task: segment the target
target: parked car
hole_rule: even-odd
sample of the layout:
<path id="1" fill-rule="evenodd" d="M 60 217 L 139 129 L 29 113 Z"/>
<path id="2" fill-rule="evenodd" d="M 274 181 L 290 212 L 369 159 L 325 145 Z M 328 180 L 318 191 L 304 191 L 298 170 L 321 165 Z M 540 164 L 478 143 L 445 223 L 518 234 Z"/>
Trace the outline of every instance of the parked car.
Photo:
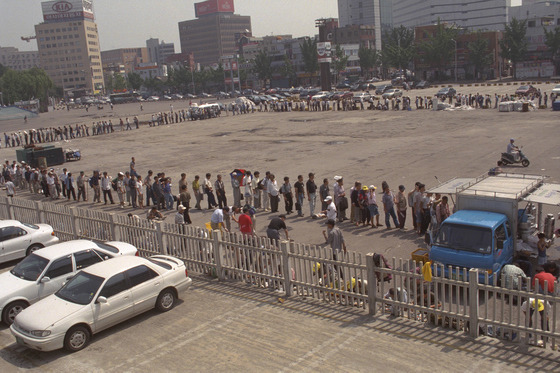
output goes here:
<path id="1" fill-rule="evenodd" d="M 456 94 L 456 90 L 452 87 L 443 87 L 445 88 L 442 88 L 434 95 L 439 98 L 446 96 L 444 97 L 454 97 Z"/>
<path id="2" fill-rule="evenodd" d="M 336 85 L 336 89 L 350 89 L 350 84 L 349 84 L 345 82 L 342 82 Z"/>
<path id="3" fill-rule="evenodd" d="M 367 102 L 371 97 L 371 95 L 367 93 L 361 92 L 363 93 L 355 93 L 353 96 L 353 101 L 356 102 L 362 102 L 360 101 Z"/>
<path id="4" fill-rule="evenodd" d="M 192 282 L 182 260 L 169 256 L 157 255 L 149 258 L 135 257 L 121 257 L 93 265 L 79 272 L 54 294 L 40 301 L 21 312 L 16 318 L 11 327 L 11 332 L 16 338 L 17 343 L 41 351 L 49 351 L 64 348 L 71 352 L 79 351 L 87 346 L 92 335 L 153 308 L 163 312 L 171 310 L 175 305 L 179 294 L 188 289 Z"/>
<path id="5" fill-rule="evenodd" d="M 95 263 L 119 256 L 128 255 L 137 256 L 138 252 L 135 247 L 127 243 L 115 241 L 101 243 L 85 240 L 75 240 L 61 243 L 35 251 L 15 266 L 11 271 L 0 274 L 0 312 L 2 320 L 5 324 L 10 325 L 17 314 L 30 305 L 47 296 L 52 294 L 60 288 L 67 279 L 78 271 Z"/>
<path id="6" fill-rule="evenodd" d="M 160 98 L 157 96 L 149 96 L 146 101 L 159 101 Z"/>
<path id="7" fill-rule="evenodd" d="M 370 83 L 365 83 L 361 84 L 361 89 L 364 91 L 375 91 L 376 87 L 374 84 Z"/>
<path id="8" fill-rule="evenodd" d="M 402 97 L 403 93 L 404 92 L 400 89 L 390 89 L 388 90 L 382 94 L 382 98 L 386 98 L 390 99 L 400 97 Z"/>
<path id="9" fill-rule="evenodd" d="M 27 256 L 34 251 L 44 247 L 52 245 L 60 240 L 55 236 L 52 226 L 45 224 L 32 224 L 22 223 L 16 220 L 2 220 L 0 223 L 0 263 L 18 259 Z"/>
<path id="10" fill-rule="evenodd" d="M 323 100 L 327 98 L 327 96 L 331 93 L 328 91 L 321 91 L 311 97 L 313 98 L 311 99 L 316 100 Z"/>
<path id="11" fill-rule="evenodd" d="M 552 89 L 551 93 L 554 93 L 556 96 L 560 94 L 560 84 L 558 84 Z"/>
<path id="12" fill-rule="evenodd" d="M 354 84 L 350 86 L 350 91 L 355 92 L 361 90 L 361 84 L 357 83 Z"/>
<path id="13" fill-rule="evenodd" d="M 537 89 L 534 86 L 530 85 L 522 85 L 524 86 L 520 86 L 515 92 L 516 95 L 522 96 L 526 96 L 528 95 L 537 93 Z"/>
<path id="14" fill-rule="evenodd" d="M 172 97 L 168 95 L 164 95 L 163 98 L 165 100 L 172 100 Z"/>
<path id="15" fill-rule="evenodd" d="M 422 89 L 429 88 L 430 86 L 429 82 L 422 80 L 424 81 L 420 81 L 414 85 L 414 88 L 418 89 Z"/>
<path id="16" fill-rule="evenodd" d="M 394 87 L 390 84 L 384 84 L 386 85 L 382 85 L 378 86 L 375 92 L 376 95 L 380 95 L 387 91 L 388 90 L 393 88 Z"/>

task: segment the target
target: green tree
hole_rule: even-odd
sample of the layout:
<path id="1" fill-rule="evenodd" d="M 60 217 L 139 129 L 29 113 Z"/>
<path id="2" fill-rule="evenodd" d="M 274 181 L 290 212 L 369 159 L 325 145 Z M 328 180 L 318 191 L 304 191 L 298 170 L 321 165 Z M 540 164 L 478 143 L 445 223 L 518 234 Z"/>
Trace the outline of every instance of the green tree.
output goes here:
<path id="1" fill-rule="evenodd" d="M 349 57 L 347 56 L 342 48 L 339 44 L 336 44 L 332 58 L 332 66 L 335 72 L 335 83 L 338 83 L 339 79 L 340 73 L 345 70 L 348 62 Z"/>
<path id="2" fill-rule="evenodd" d="M 261 82 L 261 84 L 272 77 L 272 71 L 271 60 L 266 50 L 259 50 L 258 54 L 255 57 L 253 63 L 253 71 L 258 77 Z"/>
<path id="3" fill-rule="evenodd" d="M 361 74 L 369 78 L 369 72 L 373 69 L 379 66 L 381 61 L 381 54 L 377 50 L 373 49 L 366 48 L 361 45 L 358 51 L 359 62 L 361 69 Z"/>
<path id="4" fill-rule="evenodd" d="M 383 52 L 385 59 L 390 66 L 401 69 L 408 68 L 415 55 L 414 36 L 414 31 L 401 25 L 400 27 L 392 28 L 385 36 L 383 44 Z"/>
<path id="5" fill-rule="evenodd" d="M 304 70 L 308 73 L 313 74 L 317 72 L 319 68 L 319 65 L 317 55 L 317 39 L 305 38 L 300 46 L 301 50 L 304 64 Z"/>
<path id="6" fill-rule="evenodd" d="M 455 54 L 455 42 L 459 31 L 454 27 L 448 27 L 438 19 L 434 35 L 431 35 L 428 40 L 422 43 L 419 48 L 423 53 L 423 60 L 435 69 L 436 79 L 440 79 L 440 69 L 444 69 L 450 66 Z"/>
<path id="7" fill-rule="evenodd" d="M 550 54 L 555 65 L 555 75 L 559 74 L 560 70 L 560 26 L 556 26 L 554 29 L 549 31 L 543 28 L 545 35 L 545 44 L 549 50 Z"/>
<path id="8" fill-rule="evenodd" d="M 127 76 L 129 86 L 133 89 L 135 90 L 139 90 L 141 87 L 143 83 L 143 81 L 140 75 L 136 73 L 129 73 Z"/>
<path id="9" fill-rule="evenodd" d="M 0 79 L 4 73 L 8 68 L 1 64 L 0 65 Z"/>
<path id="10" fill-rule="evenodd" d="M 293 86 L 297 78 L 297 76 L 296 71 L 292 62 L 288 55 L 284 55 L 284 63 L 278 69 L 279 73 L 284 77 L 288 79 L 290 87 L 291 86 Z"/>
<path id="11" fill-rule="evenodd" d="M 22 100 L 40 99 L 41 111 L 47 110 L 49 91 L 53 89 L 54 85 L 43 69 L 35 68 L 22 71 L 16 71 L 9 69 L 5 70 L 0 80 L 0 89 L 3 93 L 3 99 L 4 103 L 11 103 Z"/>
<path id="12" fill-rule="evenodd" d="M 118 73 L 113 75 L 113 89 L 119 91 L 125 90 L 127 87 L 127 81 L 123 75 Z"/>
<path id="13" fill-rule="evenodd" d="M 501 50 L 501 56 L 506 59 L 511 61 L 513 70 L 513 76 L 516 80 L 516 64 L 524 59 L 528 49 L 528 42 L 526 38 L 527 26 L 527 20 L 518 20 L 517 18 L 513 17 L 510 23 L 505 24 L 505 27 L 503 35 L 503 39 L 499 42 Z"/>
<path id="14" fill-rule="evenodd" d="M 470 62 L 474 68 L 474 77 L 476 81 L 480 72 L 481 75 L 484 71 L 484 68 L 492 63 L 493 59 L 493 56 L 488 47 L 489 45 L 488 40 L 483 38 L 478 32 L 478 36 L 474 41 L 469 43 L 468 47 L 469 53 L 468 58 Z"/>

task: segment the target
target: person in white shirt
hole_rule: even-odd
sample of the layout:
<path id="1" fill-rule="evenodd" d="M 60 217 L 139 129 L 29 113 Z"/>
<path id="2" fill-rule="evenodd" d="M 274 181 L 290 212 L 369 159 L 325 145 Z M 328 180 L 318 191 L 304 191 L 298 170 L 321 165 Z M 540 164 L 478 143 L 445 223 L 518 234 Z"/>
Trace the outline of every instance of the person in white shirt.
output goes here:
<path id="1" fill-rule="evenodd" d="M 108 201 L 108 197 L 111 202 L 111 204 L 115 204 L 113 199 L 111 190 L 112 186 L 112 181 L 110 177 L 107 172 L 103 172 L 103 175 L 101 179 L 101 189 L 103 190 L 103 194 L 105 205 L 106 205 Z"/>
<path id="2" fill-rule="evenodd" d="M 243 183 L 245 188 L 244 191 L 245 204 L 247 204 L 252 206 L 253 202 L 252 180 L 252 175 L 250 171 L 246 171 L 245 175 L 243 179 Z"/>
<path id="3" fill-rule="evenodd" d="M 279 195 L 279 191 L 277 183 L 275 179 L 275 175 L 274 174 L 270 174 L 269 180 L 267 184 L 267 192 L 269 196 L 271 208 L 271 212 L 277 212 L 278 210 Z"/>
<path id="4" fill-rule="evenodd" d="M 259 190 L 258 185 L 260 181 L 260 175 L 259 171 L 255 171 L 251 182 L 251 186 L 253 193 L 253 205 L 256 209 L 261 207 L 261 190 Z"/>
<path id="5" fill-rule="evenodd" d="M 331 196 L 327 196 L 323 202 L 328 203 L 327 209 L 322 213 L 326 214 L 328 220 L 333 219 L 331 220 L 336 220 L 337 215 L 337 211 L 336 206 Z"/>
<path id="6" fill-rule="evenodd" d="M 51 197 L 51 199 L 56 199 L 59 197 L 58 194 L 55 183 L 55 180 L 53 175 L 52 172 L 49 172 L 48 171 L 46 181 L 47 179 L 47 184 L 49 192 L 49 194 Z"/>
<path id="7" fill-rule="evenodd" d="M 15 186 L 13 182 L 8 178 L 5 183 L 5 185 L 8 197 L 14 197 L 16 193 L 15 190 Z"/>

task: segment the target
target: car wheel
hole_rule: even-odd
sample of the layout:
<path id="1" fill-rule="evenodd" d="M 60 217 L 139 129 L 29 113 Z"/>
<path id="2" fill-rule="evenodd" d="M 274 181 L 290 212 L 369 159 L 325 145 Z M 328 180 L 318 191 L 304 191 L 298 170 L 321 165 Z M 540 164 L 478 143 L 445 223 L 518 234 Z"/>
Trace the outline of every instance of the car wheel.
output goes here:
<path id="1" fill-rule="evenodd" d="M 523 160 L 522 161 L 522 166 L 524 167 L 528 167 L 530 163 L 529 160 L 525 159 Z"/>
<path id="2" fill-rule="evenodd" d="M 43 245 L 39 244 L 34 244 L 29 247 L 26 252 L 26 257 L 35 251 L 36 251 L 44 247 Z"/>
<path id="3" fill-rule="evenodd" d="M 64 341 L 64 348 L 71 352 L 76 352 L 86 347 L 90 340 L 91 336 L 90 331 L 86 327 L 82 326 L 74 326 L 67 332 Z"/>
<path id="4" fill-rule="evenodd" d="M 157 299 L 156 306 L 156 307 L 159 311 L 164 312 L 171 310 L 174 306 L 176 301 L 176 297 L 174 291 L 171 289 L 164 289 L 159 295 Z"/>
<path id="5" fill-rule="evenodd" d="M 16 301 L 7 305 L 4 309 L 2 313 L 2 320 L 5 324 L 9 326 L 10 325 L 14 322 L 15 317 L 22 311 L 29 306 L 28 305 L 27 303 L 23 301 Z"/>

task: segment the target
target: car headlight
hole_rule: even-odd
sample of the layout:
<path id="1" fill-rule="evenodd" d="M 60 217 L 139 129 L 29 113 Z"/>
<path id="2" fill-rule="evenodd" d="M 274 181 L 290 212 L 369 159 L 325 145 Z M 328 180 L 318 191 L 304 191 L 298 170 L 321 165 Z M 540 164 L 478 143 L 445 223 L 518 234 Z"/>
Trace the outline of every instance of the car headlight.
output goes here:
<path id="1" fill-rule="evenodd" d="M 32 335 L 38 337 L 46 337 L 50 335 L 51 333 L 51 331 L 47 330 L 34 330 L 29 333 Z"/>

